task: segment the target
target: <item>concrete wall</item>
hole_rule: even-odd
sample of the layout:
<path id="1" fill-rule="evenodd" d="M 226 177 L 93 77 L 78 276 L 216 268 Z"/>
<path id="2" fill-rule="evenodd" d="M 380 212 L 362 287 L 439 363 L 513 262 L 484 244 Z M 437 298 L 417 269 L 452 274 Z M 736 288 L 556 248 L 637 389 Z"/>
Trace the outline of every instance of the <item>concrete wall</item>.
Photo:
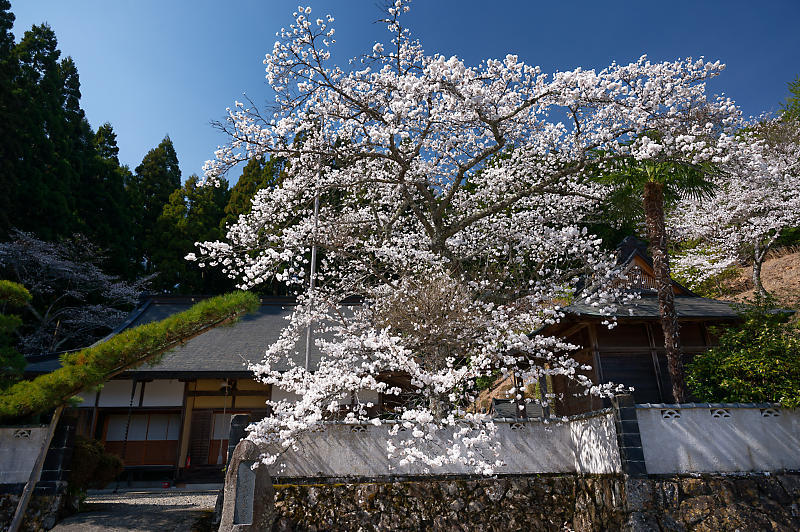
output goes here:
<path id="1" fill-rule="evenodd" d="M 532 474 L 541 473 L 619 473 L 621 466 L 613 415 L 604 411 L 589 417 L 574 419 L 564 422 L 544 422 L 536 420 L 526 422 L 498 421 L 497 439 L 501 445 L 499 458 L 507 464 L 496 469 L 496 473 Z M 298 450 L 288 450 L 270 470 L 274 476 L 285 478 L 342 477 L 383 477 L 395 475 L 425 475 L 425 465 L 419 463 L 399 466 L 396 459 L 387 459 L 388 426 L 328 424 L 322 430 L 309 433 L 302 438 Z M 447 465 L 430 469 L 431 474 L 474 474 L 474 469 L 461 465 Z M 408 433 L 400 432 L 400 438 L 411 437 Z M 490 453 L 486 456 L 493 461 L 495 457 Z M 439 442 L 435 441 L 429 445 L 435 446 Z"/>
<path id="2" fill-rule="evenodd" d="M 636 409 L 647 471 L 650 474 L 800 470 L 800 410 L 781 409 L 767 405 L 701 405 L 638 405 Z"/>
<path id="3" fill-rule="evenodd" d="M 47 435 L 48 427 L 44 426 L 16 427 L 6 427 L 0 428 L 0 484 L 14 484 L 27 482 L 32 469 L 40 451 L 43 442 Z"/>

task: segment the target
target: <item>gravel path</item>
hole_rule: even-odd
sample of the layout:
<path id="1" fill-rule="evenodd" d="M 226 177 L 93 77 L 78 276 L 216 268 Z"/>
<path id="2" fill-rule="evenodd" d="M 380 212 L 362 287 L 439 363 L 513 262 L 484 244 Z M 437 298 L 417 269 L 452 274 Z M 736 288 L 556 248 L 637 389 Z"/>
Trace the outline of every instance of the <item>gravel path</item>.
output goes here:
<path id="1" fill-rule="evenodd" d="M 109 531 L 132 532 L 171 531 L 190 532 L 196 522 L 214 508 L 217 491 L 194 493 L 126 493 L 91 496 L 87 500 L 87 511 L 70 517 L 60 522 L 53 528 L 53 532 L 92 532 Z"/>

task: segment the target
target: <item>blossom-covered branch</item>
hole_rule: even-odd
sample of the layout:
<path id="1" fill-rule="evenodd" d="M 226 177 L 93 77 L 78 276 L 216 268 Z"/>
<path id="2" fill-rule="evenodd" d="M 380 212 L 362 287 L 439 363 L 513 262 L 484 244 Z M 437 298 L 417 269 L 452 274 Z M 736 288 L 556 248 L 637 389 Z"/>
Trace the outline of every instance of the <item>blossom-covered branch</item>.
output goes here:
<path id="1" fill-rule="evenodd" d="M 629 65 L 613 64 L 600 72 L 580 69 L 549 75 L 511 55 L 470 67 L 457 58 L 426 54 L 401 21 L 409 3 L 398 0 L 385 17 L 392 45 L 377 43 L 348 71 L 329 64 L 334 34 L 332 17 L 313 19 L 310 8 L 299 8 L 265 60 L 267 78 L 276 94 L 276 111 L 268 120 L 254 107 L 238 102 L 220 126 L 231 139 L 205 167 L 210 184 L 239 162 L 266 153 L 290 159 L 286 178 L 279 187 L 257 193 L 251 212 L 229 227 L 226 242 L 201 242 L 195 261 L 220 268 L 246 288 L 277 278 L 299 293 L 299 303 L 286 330 L 254 370 L 266 382 L 295 396 L 295 401 L 272 401 L 273 415 L 256 425 L 250 438 L 279 447 L 294 446 L 298 434 L 345 410 L 347 421 L 380 423 L 390 414 L 401 423 L 391 425 L 398 440 L 389 453 L 432 465 L 464 460 L 484 472 L 495 471 L 497 462 L 475 448 L 491 440 L 492 420 L 473 409 L 477 377 L 513 373 L 522 384 L 559 374 L 574 381 L 584 394 L 607 396 L 620 388 L 592 382 L 570 354 L 577 347 L 535 331 L 562 318 L 564 306 L 578 296 L 609 314 L 621 294 L 609 288 L 617 275 L 614 262 L 582 224 L 607 191 L 587 176 L 588 168 L 619 157 L 701 164 L 722 158 L 738 112 L 728 99 L 708 100 L 704 82 L 724 69 L 719 63 L 689 60 L 652 64 L 645 57 Z M 299 365 L 305 328 L 313 324 L 316 354 L 311 368 Z M 453 435 L 447 447 L 427 448 L 425 434 L 445 427 Z M 311 246 L 320 251 L 315 290 L 307 290 Z M 353 401 L 353 397 L 381 395 L 393 411 L 377 412 L 371 400 Z M 516 400 L 549 402 L 553 396 L 528 397 L 515 389 Z M 361 296 L 360 305 L 341 305 L 351 295 Z"/>

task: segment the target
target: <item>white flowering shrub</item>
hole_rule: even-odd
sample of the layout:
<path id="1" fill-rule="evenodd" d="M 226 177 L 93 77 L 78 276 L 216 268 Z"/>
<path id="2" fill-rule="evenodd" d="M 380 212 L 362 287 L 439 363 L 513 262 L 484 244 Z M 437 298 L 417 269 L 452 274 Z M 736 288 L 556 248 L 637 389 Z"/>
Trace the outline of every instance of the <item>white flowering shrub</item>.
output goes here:
<path id="1" fill-rule="evenodd" d="M 333 17 L 313 18 L 310 8 L 299 8 L 265 60 L 267 79 L 277 96 L 273 115 L 238 102 L 221 125 L 231 139 L 205 167 L 209 183 L 240 162 L 265 153 L 286 157 L 291 161 L 282 185 L 256 194 L 251 211 L 229 227 L 226 242 L 201 242 L 195 261 L 220 268 L 246 288 L 277 278 L 299 294 L 299 303 L 278 342 L 270 346 L 262 363 L 252 368 L 262 380 L 298 398 L 269 402 L 274 414 L 253 426 L 250 438 L 270 449 L 291 448 L 301 434 L 336 414 L 351 422 L 383 424 L 388 416 L 395 439 L 387 451 L 401 463 L 416 462 L 431 466 L 459 461 L 489 474 L 499 465 L 490 417 L 474 411 L 476 377 L 514 373 L 523 385 L 551 374 L 571 379 L 587 394 L 608 396 L 618 387 L 593 383 L 570 354 L 577 347 L 535 332 L 563 318 L 563 309 L 585 285 L 579 297 L 610 314 L 619 295 L 613 288 L 614 261 L 581 225 L 606 192 L 589 178 L 586 169 L 609 157 L 666 158 L 697 165 L 721 156 L 737 112 L 729 99 L 707 100 L 704 82 L 724 67 L 704 60 L 653 64 L 644 58 L 627 66 L 613 64 L 600 72 L 580 69 L 549 75 L 511 55 L 470 67 L 457 58 L 427 54 L 400 21 L 408 3 L 397 1 L 384 19 L 392 41 L 375 44 L 349 71 L 329 64 L 334 37 Z M 302 363 L 306 330 L 312 324 L 315 354 L 308 369 Z M 368 398 L 379 394 L 395 408 L 382 414 Z M 309 277 L 312 246 L 319 252 L 311 290 Z M 553 397 L 530 398 L 515 388 L 511 393 L 521 402 Z M 360 305 L 341 305 L 352 294 L 362 297 Z M 264 463 L 275 463 L 278 452 L 266 454 Z"/>

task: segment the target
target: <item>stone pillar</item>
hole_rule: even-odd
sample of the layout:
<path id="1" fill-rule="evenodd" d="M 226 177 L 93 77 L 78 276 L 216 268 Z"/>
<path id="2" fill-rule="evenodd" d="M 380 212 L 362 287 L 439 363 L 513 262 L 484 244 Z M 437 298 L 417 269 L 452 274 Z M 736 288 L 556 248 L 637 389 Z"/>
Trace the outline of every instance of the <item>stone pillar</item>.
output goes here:
<path id="1" fill-rule="evenodd" d="M 263 464 L 253 470 L 252 466 L 259 461 L 260 452 L 257 446 L 249 440 L 243 440 L 235 447 L 227 470 L 224 489 L 224 499 L 219 532 L 253 532 L 271 530 L 275 519 L 275 493 L 271 476 Z"/>
<path id="2" fill-rule="evenodd" d="M 243 440 L 246 435 L 246 428 L 250 422 L 250 414 L 238 414 L 232 416 L 229 434 L 227 454 L 227 462 L 226 467 L 230 466 L 234 451 L 239 442 Z M 219 525 L 221 521 L 222 512 L 225 494 L 224 489 L 219 492 L 215 505 L 214 520 L 213 525 Z"/>
<path id="3" fill-rule="evenodd" d="M 612 400 L 612 406 L 615 418 L 615 423 L 623 473 L 631 477 L 642 477 L 647 475 L 635 404 L 632 395 L 628 394 L 616 395 Z"/>

